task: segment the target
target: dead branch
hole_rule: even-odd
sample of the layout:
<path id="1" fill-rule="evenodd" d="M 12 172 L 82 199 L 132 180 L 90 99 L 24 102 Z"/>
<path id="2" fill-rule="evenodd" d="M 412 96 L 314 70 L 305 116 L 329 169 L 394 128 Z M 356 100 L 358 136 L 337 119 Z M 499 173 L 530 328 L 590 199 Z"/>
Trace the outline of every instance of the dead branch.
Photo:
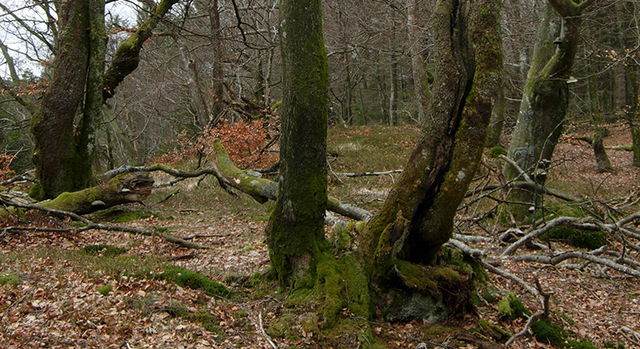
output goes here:
<path id="1" fill-rule="evenodd" d="M 637 277 L 640 277 L 640 271 L 616 262 L 610 259 L 597 256 L 604 253 L 604 247 L 596 250 L 588 252 L 574 251 L 563 252 L 550 256 L 537 255 L 533 254 L 529 255 L 520 255 L 506 258 L 516 261 L 534 262 L 544 264 L 553 265 L 557 265 L 562 262 L 569 259 L 583 259 L 597 264 L 602 265 L 626 274 Z"/>
<path id="2" fill-rule="evenodd" d="M 132 166 L 124 165 L 116 169 L 105 172 L 102 177 L 105 181 L 121 174 L 137 172 L 163 172 L 179 179 L 176 183 L 185 178 L 193 178 L 208 175 L 213 175 L 223 189 L 232 195 L 236 196 L 237 194 L 231 189 L 232 185 L 228 181 L 220 172 L 220 171 L 216 165 L 194 172 L 186 172 L 161 164 L 156 164 L 149 166 Z"/>
<path id="3" fill-rule="evenodd" d="M 377 172 L 370 172 L 348 173 L 334 173 L 338 176 L 347 177 L 355 177 L 374 176 L 389 175 L 393 174 L 402 173 L 403 171 L 402 169 L 398 169 L 396 170 L 385 171 Z"/>
<path id="4" fill-rule="evenodd" d="M 525 325 L 519 332 L 515 334 L 505 343 L 505 347 L 509 347 L 516 339 L 526 334 L 530 329 L 534 321 L 540 318 L 547 318 L 549 314 L 549 303 L 550 297 L 555 293 L 544 291 L 538 279 L 536 277 L 536 287 L 538 291 L 542 297 L 542 310 L 530 316 L 529 317 Z"/>
<path id="5" fill-rule="evenodd" d="M 594 221 L 594 219 L 590 217 L 586 218 L 562 217 L 559 217 L 554 219 L 547 224 L 542 227 L 531 232 L 522 237 L 518 240 L 506 248 L 501 254 L 502 257 L 507 256 L 514 253 L 518 248 L 524 245 L 533 239 L 547 232 L 553 228 L 557 226 L 563 226 L 578 227 L 582 224 Z"/>
<path id="6" fill-rule="evenodd" d="M 75 213 L 56 209 L 48 208 L 37 205 L 30 205 L 16 204 L 12 203 L 11 206 L 42 211 L 54 215 L 68 217 L 76 221 L 83 222 L 85 226 L 81 228 L 69 229 L 60 229 L 55 231 L 66 232 L 74 232 L 72 231 L 82 232 L 88 230 L 98 230 L 122 232 L 138 235 L 149 236 L 157 236 L 171 243 L 188 248 L 199 249 L 207 249 L 204 246 L 196 244 L 168 234 L 156 231 L 151 231 L 128 227 L 107 225 L 95 223 L 84 217 Z M 26 227 L 10 227 L 13 232 L 21 230 L 30 231 L 28 230 L 34 231 L 34 228 Z M 54 231 L 51 229 L 46 229 L 49 231 Z M 40 228 L 44 230 L 45 228 Z"/>

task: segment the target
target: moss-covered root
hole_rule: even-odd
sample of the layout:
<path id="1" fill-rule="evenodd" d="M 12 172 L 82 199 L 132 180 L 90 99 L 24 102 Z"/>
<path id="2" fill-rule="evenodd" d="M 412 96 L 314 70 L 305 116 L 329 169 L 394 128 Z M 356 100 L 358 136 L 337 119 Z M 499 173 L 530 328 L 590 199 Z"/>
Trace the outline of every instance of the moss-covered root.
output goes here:
<path id="1" fill-rule="evenodd" d="M 334 343 L 339 347 L 347 347 L 345 341 L 349 342 L 348 347 L 357 347 L 372 348 L 375 342 L 368 321 L 370 317 L 370 308 L 369 285 L 360 260 L 352 252 L 336 257 L 329 253 L 324 253 L 317 264 L 317 272 L 313 284 L 300 282 L 288 298 L 290 304 L 307 308 L 310 304 L 319 316 L 316 321 L 318 334 L 326 343 Z M 315 326 L 306 326 L 312 328 Z"/>

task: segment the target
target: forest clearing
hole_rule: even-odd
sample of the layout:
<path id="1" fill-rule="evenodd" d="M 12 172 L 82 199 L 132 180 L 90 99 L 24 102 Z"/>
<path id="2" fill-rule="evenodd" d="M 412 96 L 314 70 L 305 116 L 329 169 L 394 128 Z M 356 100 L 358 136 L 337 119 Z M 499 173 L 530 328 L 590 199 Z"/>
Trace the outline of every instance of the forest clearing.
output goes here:
<path id="1" fill-rule="evenodd" d="M 640 5 L 631 0 L 0 0 L 0 348 L 512 348 L 623 349 L 640 347 Z"/>
<path id="2" fill-rule="evenodd" d="M 158 238 L 106 231 L 62 232 L 5 232 L 0 241 L 2 279 L 7 285 L 0 287 L 0 310 L 3 320 L 0 341 L 8 348 L 37 347 L 74 347 L 271 348 L 270 341 L 280 348 L 358 348 L 356 334 L 350 333 L 329 339 L 323 337 L 314 306 L 291 305 L 273 280 L 265 280 L 261 275 L 268 269 L 269 259 L 264 232 L 270 204 L 260 204 L 246 195 L 230 196 L 210 177 L 204 180 L 190 179 L 171 188 L 158 190 L 142 205 L 132 204 L 112 210 L 107 216 L 97 215 L 97 221 L 167 232 L 206 246 L 205 250 L 183 248 Z M 601 348 L 637 348 L 639 340 L 632 334 L 640 331 L 640 288 L 635 278 L 596 266 L 588 266 L 582 271 L 533 263 L 505 261 L 501 267 L 531 283 L 537 277 L 544 289 L 553 292 L 550 310 L 576 340 L 588 339 Z M 568 190 L 591 200 L 637 200 L 639 171 L 629 166 L 618 166 L 615 173 L 598 173 L 590 148 L 574 138 L 583 134 L 577 129 L 564 137 L 554 158 L 557 163 L 549 180 L 550 187 Z M 419 130 L 413 127 L 359 127 L 351 129 L 332 129 L 328 147 L 336 156 L 330 162 L 335 173 L 397 170 L 415 142 Z M 497 347 L 496 341 L 476 324 L 458 328 L 461 318 L 433 326 L 422 320 L 396 324 L 373 319 L 371 323 L 375 336 L 390 348 L 416 348 L 420 343 L 445 348 Z M 393 182 L 393 175 L 331 179 L 330 192 L 346 201 L 376 211 Z M 165 265 L 176 265 L 202 274 L 225 285 L 231 293 L 225 297 L 209 296 L 206 291 L 139 276 L 148 271 L 160 273 Z M 481 229 L 471 222 L 493 204 L 485 201 L 459 212 L 456 227 L 465 233 L 492 239 L 499 233 L 489 234 L 494 228 L 492 219 L 480 221 Z M 512 334 L 524 327 L 524 319 L 502 319 L 497 302 L 482 300 L 472 317 L 496 324 Z M 488 288 L 497 300 L 513 291 L 533 313 L 541 309 L 538 301 L 511 281 L 491 273 Z M 616 126 L 605 140 L 606 146 L 625 145 L 630 141 L 622 126 Z M 517 341 L 513 348 L 551 348 L 545 343 L 528 336 Z M 612 149 L 610 155 L 615 164 L 629 164 L 631 152 Z M 500 251 L 506 243 L 491 241 L 471 245 L 489 251 Z M 571 246 L 558 242 L 550 242 L 553 251 L 572 250 Z M 497 160 L 484 156 L 483 161 L 487 168 L 495 167 Z M 156 182 L 167 182 L 170 177 L 163 174 L 156 176 Z M 98 250 L 88 253 L 90 246 L 116 246 Z M 70 227 L 70 222 L 59 222 L 55 227 Z M 14 286 L 6 274 L 17 275 Z M 49 219 L 35 225 L 52 226 Z M 484 175 L 481 179 L 471 186 L 484 185 Z M 177 191 L 176 195 L 161 203 L 165 197 Z M 639 208 L 637 204 L 625 210 L 629 212 Z"/>

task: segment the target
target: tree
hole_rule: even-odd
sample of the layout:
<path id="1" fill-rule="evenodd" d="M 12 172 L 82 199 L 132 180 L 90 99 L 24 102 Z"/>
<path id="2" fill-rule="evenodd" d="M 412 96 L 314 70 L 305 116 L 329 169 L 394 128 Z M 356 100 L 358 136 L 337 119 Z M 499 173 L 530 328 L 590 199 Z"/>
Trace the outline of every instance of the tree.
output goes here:
<path id="1" fill-rule="evenodd" d="M 292 285 L 306 276 L 315 274 L 315 269 L 324 244 L 324 214 L 327 203 L 326 143 L 328 106 L 328 69 L 322 29 L 322 2 L 318 0 L 286 0 L 281 3 L 281 30 L 284 88 L 282 130 L 280 153 L 281 162 L 278 199 L 267 229 L 268 242 L 272 265 L 282 285 Z"/>
<path id="2" fill-rule="evenodd" d="M 416 297 L 429 298 L 440 304 L 470 304 L 469 283 L 472 278 L 467 272 L 459 271 L 441 260 L 440 249 L 451 238 L 454 216 L 478 165 L 491 112 L 492 99 L 498 84 L 502 59 L 499 26 L 500 1 L 495 0 L 471 1 L 439 0 L 434 10 L 433 29 L 435 39 L 434 100 L 421 139 L 379 213 L 364 226 L 358 246 L 358 253 L 344 252 L 334 255 L 327 252 L 322 226 L 324 211 L 327 206 L 324 149 L 326 102 L 326 68 L 323 51 L 318 1 L 306 2 L 297 6 L 290 0 L 283 3 L 283 51 L 285 75 L 285 115 L 281 148 L 281 171 L 278 200 L 267 231 L 272 265 L 282 285 L 322 290 L 324 324 L 331 326 L 341 308 L 346 307 L 358 316 L 369 318 L 371 304 L 384 308 L 404 307 Z M 453 295 L 443 300 L 441 289 L 451 291 Z M 441 318 L 448 310 L 427 309 L 436 312 Z M 265 189 L 264 179 L 254 184 Z M 229 164 L 221 163 L 220 167 L 224 173 Z M 251 186 L 253 182 L 245 177 L 244 184 Z M 422 317 L 427 315 L 412 312 L 411 316 Z M 308 23 L 303 31 L 302 23 Z"/>
<path id="3" fill-rule="evenodd" d="M 569 100 L 568 83 L 579 41 L 579 30 L 582 14 L 593 1 L 588 0 L 578 3 L 572 0 L 549 0 L 539 29 L 531 66 L 529 70 L 516 126 L 513 132 L 508 154 L 537 184 L 544 184 L 553 152 L 563 128 Z M 509 208 L 518 221 L 526 216 L 530 207 L 538 206 L 541 197 L 535 192 L 522 189 L 513 189 L 507 199 L 511 202 L 517 202 Z M 503 172 L 507 180 L 515 180 L 521 175 L 517 168 L 507 164 Z"/>
<path id="4" fill-rule="evenodd" d="M 55 59 L 51 81 L 42 99 L 41 105 L 32 117 L 31 128 L 35 139 L 34 158 L 39 186 L 34 195 L 40 198 L 52 198 L 63 192 L 81 189 L 91 184 L 94 148 L 95 126 L 105 100 L 113 96 L 118 85 L 138 67 L 140 51 L 145 41 L 151 37 L 152 31 L 163 17 L 178 0 L 162 0 L 149 17 L 131 36 L 119 45 L 108 69 L 104 71 L 105 53 L 105 45 L 104 0 L 93 0 L 87 1 L 71 0 L 58 4 L 59 28 L 56 40 Z"/>

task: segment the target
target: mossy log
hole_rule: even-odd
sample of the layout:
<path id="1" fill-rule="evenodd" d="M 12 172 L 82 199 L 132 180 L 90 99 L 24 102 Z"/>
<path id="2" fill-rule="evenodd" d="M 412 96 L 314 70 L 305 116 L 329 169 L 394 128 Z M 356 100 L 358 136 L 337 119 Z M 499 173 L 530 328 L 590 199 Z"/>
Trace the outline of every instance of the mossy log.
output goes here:
<path id="1" fill-rule="evenodd" d="M 216 154 L 216 160 L 220 173 L 231 186 L 249 195 L 259 202 L 264 203 L 270 200 L 276 200 L 278 191 L 278 183 L 271 180 L 255 176 L 248 171 L 239 169 L 230 158 L 227 151 L 219 140 L 215 140 L 214 147 Z M 327 199 L 327 209 L 331 211 L 359 221 L 367 221 L 371 218 L 372 214 L 366 210 L 344 203 L 330 195 Z"/>
<path id="2" fill-rule="evenodd" d="M 53 199 L 34 203 L 29 203 L 43 208 L 75 213 L 80 215 L 122 204 L 137 202 L 141 202 L 149 196 L 152 190 L 153 184 L 153 180 L 145 174 L 132 173 L 117 176 L 102 184 L 82 190 L 73 192 L 65 192 Z M 24 197 L 19 200 L 17 194 L 8 191 L 0 195 L 0 201 L 9 206 L 17 204 L 24 204 Z M 0 217 L 7 214 L 6 210 L 5 212 L 0 211 Z"/>

